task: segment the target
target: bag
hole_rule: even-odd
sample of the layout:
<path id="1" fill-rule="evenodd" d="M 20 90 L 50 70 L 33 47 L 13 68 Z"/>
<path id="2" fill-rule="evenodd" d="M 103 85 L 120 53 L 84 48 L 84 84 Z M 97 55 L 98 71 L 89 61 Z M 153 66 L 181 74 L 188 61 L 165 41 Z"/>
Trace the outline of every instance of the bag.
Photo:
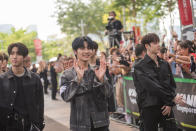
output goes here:
<path id="1" fill-rule="evenodd" d="M 35 124 L 31 124 L 30 131 L 41 131 Z"/>

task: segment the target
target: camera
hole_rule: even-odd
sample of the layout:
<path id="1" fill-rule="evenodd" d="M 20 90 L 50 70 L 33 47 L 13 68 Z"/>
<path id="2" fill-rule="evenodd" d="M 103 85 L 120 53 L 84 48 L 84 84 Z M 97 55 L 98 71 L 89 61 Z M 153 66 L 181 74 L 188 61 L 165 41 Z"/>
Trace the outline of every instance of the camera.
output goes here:
<path id="1" fill-rule="evenodd" d="M 108 17 L 107 21 L 108 20 L 110 22 L 115 19 L 112 17 Z"/>
<path id="2" fill-rule="evenodd" d="M 118 57 L 119 55 L 119 63 L 122 65 L 124 65 L 128 67 L 131 65 L 129 64 L 127 59 L 125 58 L 127 57 L 125 57 L 118 52 L 117 53 Z"/>
<path id="3" fill-rule="evenodd" d="M 109 22 L 106 27 L 106 28 L 110 33 L 113 29 L 113 24 L 112 26 L 111 22 Z"/>
<path id="4" fill-rule="evenodd" d="M 107 21 L 108 19 L 108 23 L 106 27 L 106 28 L 108 31 L 112 31 L 114 28 L 113 24 L 112 23 L 113 19 L 114 21 L 114 17 L 110 17 L 112 16 L 108 17 Z"/>

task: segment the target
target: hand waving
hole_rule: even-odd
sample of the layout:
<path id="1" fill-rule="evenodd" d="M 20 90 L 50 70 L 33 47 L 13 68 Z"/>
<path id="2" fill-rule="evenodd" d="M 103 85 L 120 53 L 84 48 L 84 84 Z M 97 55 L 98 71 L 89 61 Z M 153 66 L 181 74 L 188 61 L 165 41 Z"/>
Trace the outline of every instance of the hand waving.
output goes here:
<path id="1" fill-rule="evenodd" d="M 77 74 L 78 80 L 78 82 L 80 82 L 84 74 L 84 69 L 83 69 L 78 66 L 78 61 L 76 60 L 74 60 L 74 65 L 73 66 Z"/>
<path id="2" fill-rule="evenodd" d="M 100 82 L 103 82 L 104 78 L 104 75 L 106 71 L 106 59 L 103 57 L 101 57 L 100 60 L 100 67 L 97 69 L 95 69 L 95 73 L 97 78 L 98 78 Z"/>

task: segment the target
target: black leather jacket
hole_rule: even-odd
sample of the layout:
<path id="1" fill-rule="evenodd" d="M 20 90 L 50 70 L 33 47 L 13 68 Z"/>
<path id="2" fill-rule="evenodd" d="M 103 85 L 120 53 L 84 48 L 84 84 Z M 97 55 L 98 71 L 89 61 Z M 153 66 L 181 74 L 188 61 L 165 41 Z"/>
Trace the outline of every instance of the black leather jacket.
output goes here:
<path id="1" fill-rule="evenodd" d="M 176 95 L 175 92 L 176 85 L 171 71 L 170 67 L 168 63 L 162 59 L 158 58 L 159 67 L 157 67 L 154 61 L 147 55 L 143 59 L 136 62 L 132 68 L 132 72 L 134 84 L 136 88 L 138 105 L 141 109 L 142 108 L 153 106 L 161 106 L 165 105 L 169 106 L 173 106 L 174 104 L 172 101 Z"/>
<path id="2" fill-rule="evenodd" d="M 61 95 L 63 99 L 67 102 L 71 102 L 70 127 L 72 131 L 89 131 L 91 130 L 91 126 L 93 123 L 94 128 L 102 127 L 104 126 L 108 126 L 109 124 L 108 103 L 108 98 L 112 91 L 111 83 L 110 85 L 104 76 L 104 82 L 100 83 L 97 79 L 93 70 L 89 67 L 89 69 L 88 70 L 84 72 L 84 75 L 82 81 L 78 84 L 76 71 L 72 68 L 64 71 L 64 72 L 61 78 Z"/>
<path id="3" fill-rule="evenodd" d="M 30 122 L 35 124 L 35 125 L 41 129 L 45 128 L 44 127 L 44 104 L 43 89 L 39 76 L 32 72 L 26 69 L 25 68 L 26 71 L 23 77 L 24 77 L 23 82 L 24 94 L 26 95 L 24 96 L 26 107 L 27 105 L 27 111 Z M 14 75 L 11 68 L 9 71 L 0 75 L 0 111 L 1 109 L 0 120 L 2 121 L 6 118 L 5 116 L 13 111 L 13 105 L 16 98 L 16 91 L 17 93 Z"/>

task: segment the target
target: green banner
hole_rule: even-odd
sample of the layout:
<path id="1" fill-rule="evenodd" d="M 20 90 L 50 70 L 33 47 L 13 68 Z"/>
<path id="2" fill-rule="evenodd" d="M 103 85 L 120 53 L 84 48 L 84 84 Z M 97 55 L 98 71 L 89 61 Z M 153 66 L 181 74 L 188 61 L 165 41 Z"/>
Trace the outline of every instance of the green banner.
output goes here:
<path id="1" fill-rule="evenodd" d="M 176 78 L 175 77 L 175 81 L 177 85 L 176 93 L 179 94 L 183 95 L 183 98 L 187 104 L 187 105 L 182 107 L 182 106 L 177 105 L 173 108 L 175 116 L 176 122 L 181 126 L 184 128 L 189 129 L 196 130 L 196 80 L 192 79 Z M 128 76 L 125 76 L 123 77 L 124 81 L 124 95 L 126 112 L 130 113 L 132 116 L 137 118 L 139 115 L 138 107 L 136 101 L 136 91 L 133 82 L 133 78 Z"/>

